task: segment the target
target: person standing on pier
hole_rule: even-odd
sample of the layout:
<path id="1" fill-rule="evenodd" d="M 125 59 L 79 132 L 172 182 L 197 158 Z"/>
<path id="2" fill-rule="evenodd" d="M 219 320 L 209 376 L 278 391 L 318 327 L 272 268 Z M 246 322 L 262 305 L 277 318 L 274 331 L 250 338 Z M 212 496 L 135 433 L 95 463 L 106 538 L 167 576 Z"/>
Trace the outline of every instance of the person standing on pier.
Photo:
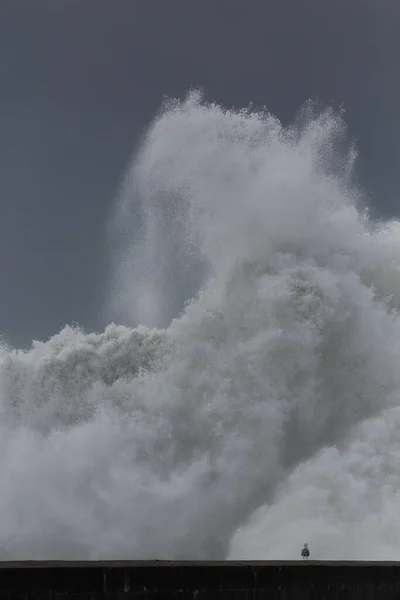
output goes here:
<path id="1" fill-rule="evenodd" d="M 304 547 L 301 552 L 301 556 L 303 557 L 303 560 L 308 560 L 309 555 L 310 557 L 310 552 L 308 548 L 308 544 L 306 543 L 305 542 Z"/>

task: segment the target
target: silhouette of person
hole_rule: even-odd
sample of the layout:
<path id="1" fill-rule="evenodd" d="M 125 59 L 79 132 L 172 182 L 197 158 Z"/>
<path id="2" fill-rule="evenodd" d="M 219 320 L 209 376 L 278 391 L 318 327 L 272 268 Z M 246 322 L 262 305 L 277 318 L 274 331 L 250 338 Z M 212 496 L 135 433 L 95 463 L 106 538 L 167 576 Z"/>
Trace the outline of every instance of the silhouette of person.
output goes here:
<path id="1" fill-rule="evenodd" d="M 301 556 L 303 557 L 303 560 L 307 560 L 310 555 L 310 552 L 308 548 L 308 544 L 306 543 L 305 542 L 304 547 L 301 552 Z"/>

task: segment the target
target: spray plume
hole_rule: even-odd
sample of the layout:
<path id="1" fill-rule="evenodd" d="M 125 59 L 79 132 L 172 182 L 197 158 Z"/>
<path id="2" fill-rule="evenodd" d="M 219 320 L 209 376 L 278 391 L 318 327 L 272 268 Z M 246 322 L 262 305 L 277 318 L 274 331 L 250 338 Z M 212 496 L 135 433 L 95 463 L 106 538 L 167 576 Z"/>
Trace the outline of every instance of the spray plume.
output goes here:
<path id="1" fill-rule="evenodd" d="M 362 195 L 353 182 L 354 150 L 345 150 L 345 128 L 341 114 L 304 109 L 293 127 L 285 127 L 266 111 L 230 110 L 203 102 L 198 93 L 191 93 L 186 100 L 167 103 L 147 132 L 119 200 L 113 224 L 118 260 L 109 301 L 122 320 L 138 327 L 109 325 L 103 334 L 87 334 L 69 327 L 45 343 L 35 343 L 28 352 L 2 348 L 0 359 L 0 523 L 0 558 L 31 559 L 165 558 L 169 559 L 296 558 L 306 538 L 318 558 L 394 559 L 400 546 L 399 491 L 400 419 L 399 222 L 374 223 L 363 206 Z M 132 222 L 139 214 L 141 228 L 133 235 Z"/>

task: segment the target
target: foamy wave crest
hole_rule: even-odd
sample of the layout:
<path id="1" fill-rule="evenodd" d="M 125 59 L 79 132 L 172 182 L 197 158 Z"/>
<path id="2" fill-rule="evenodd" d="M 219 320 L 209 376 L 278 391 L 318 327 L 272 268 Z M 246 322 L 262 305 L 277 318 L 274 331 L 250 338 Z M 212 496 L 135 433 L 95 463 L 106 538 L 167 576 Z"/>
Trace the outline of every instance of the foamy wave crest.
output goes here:
<path id="1" fill-rule="evenodd" d="M 307 540 L 316 558 L 395 558 L 400 541 L 400 520 L 396 517 L 400 482 L 395 458 L 399 453 L 400 401 L 399 248 L 399 223 L 373 223 L 352 180 L 354 149 L 346 150 L 344 121 L 331 110 L 317 113 L 308 105 L 293 126 L 286 128 L 266 111 L 235 111 L 204 103 L 196 92 L 183 102 L 168 102 L 147 133 L 115 210 L 114 233 L 119 243 L 118 264 L 110 296 L 112 308 L 126 321 L 158 329 L 109 326 L 103 334 L 95 335 L 68 328 L 44 344 L 35 344 L 29 352 L 2 351 L 0 365 L 1 431 L 0 558 L 294 558 Z M 132 220 L 139 217 L 140 229 L 132 236 Z"/>

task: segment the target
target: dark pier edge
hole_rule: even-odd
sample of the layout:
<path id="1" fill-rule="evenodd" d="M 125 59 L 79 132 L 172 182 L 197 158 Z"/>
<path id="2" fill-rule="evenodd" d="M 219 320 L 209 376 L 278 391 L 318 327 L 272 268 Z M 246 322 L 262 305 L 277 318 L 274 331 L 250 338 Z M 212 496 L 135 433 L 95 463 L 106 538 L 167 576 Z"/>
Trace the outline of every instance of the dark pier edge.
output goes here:
<path id="1" fill-rule="evenodd" d="M 400 562 L 388 562 L 250 561 L 201 562 L 189 561 L 21 561 L 19 562 L 0 562 L 0 600 L 132 600 L 137 598 L 192 599 L 200 600 L 207 598 L 259 600 L 266 599 L 313 599 L 318 600 L 342 598 L 383 599 L 400 598 Z"/>

